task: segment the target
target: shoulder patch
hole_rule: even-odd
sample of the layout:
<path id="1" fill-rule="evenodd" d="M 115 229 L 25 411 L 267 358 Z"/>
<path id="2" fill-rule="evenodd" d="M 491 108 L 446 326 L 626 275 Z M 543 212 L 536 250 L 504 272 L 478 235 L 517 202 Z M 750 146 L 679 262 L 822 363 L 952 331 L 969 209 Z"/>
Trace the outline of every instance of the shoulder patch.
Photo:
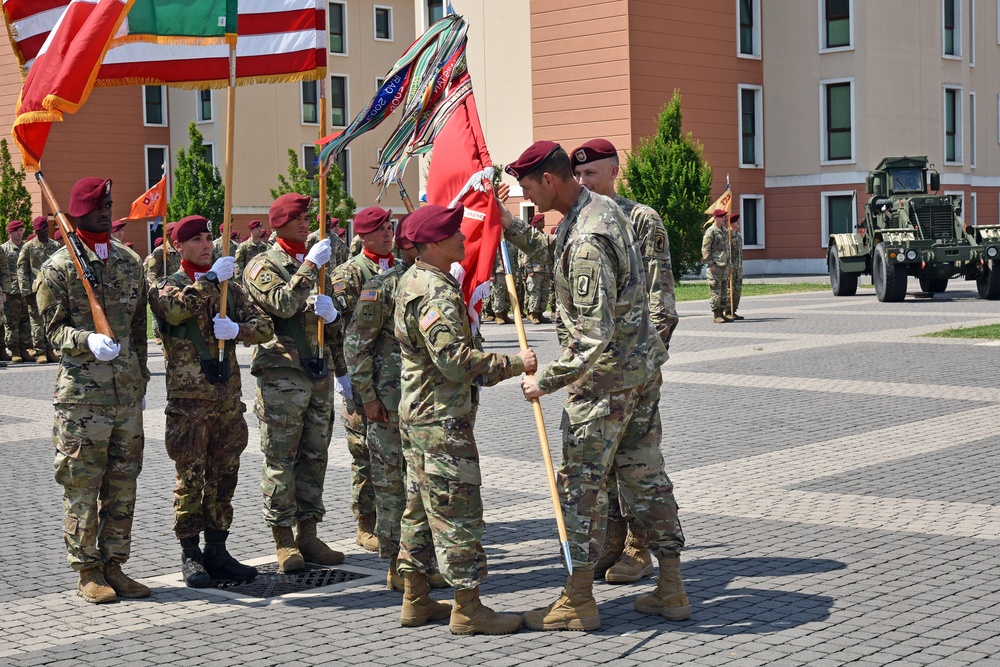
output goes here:
<path id="1" fill-rule="evenodd" d="M 666 240 L 666 231 L 663 229 L 653 229 L 653 250 L 657 253 L 661 253 L 665 250 Z"/>
<path id="2" fill-rule="evenodd" d="M 255 262 L 252 266 L 249 275 L 250 279 L 252 280 L 256 279 L 258 275 L 264 267 L 263 263 L 259 262 Z"/>
<path id="3" fill-rule="evenodd" d="M 347 286 L 345 281 L 339 281 L 333 284 L 333 290 L 335 293 L 345 291 Z"/>
<path id="4" fill-rule="evenodd" d="M 360 299 L 362 301 L 374 301 L 378 299 L 378 290 L 371 289 L 373 290 L 364 290 L 361 292 Z"/>
<path id="5" fill-rule="evenodd" d="M 429 329 L 432 325 L 440 319 L 440 313 L 435 309 L 431 309 L 424 318 L 421 319 L 420 324 L 421 329 L 425 331 Z"/>

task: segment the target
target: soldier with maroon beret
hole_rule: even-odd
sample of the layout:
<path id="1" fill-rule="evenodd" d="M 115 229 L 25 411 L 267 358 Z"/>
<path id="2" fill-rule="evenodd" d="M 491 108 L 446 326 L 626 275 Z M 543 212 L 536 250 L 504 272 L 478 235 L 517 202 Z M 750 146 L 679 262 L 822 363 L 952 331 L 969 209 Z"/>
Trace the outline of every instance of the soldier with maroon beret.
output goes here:
<path id="1" fill-rule="evenodd" d="M 5 342 L 13 363 L 20 363 L 26 360 L 33 360 L 28 350 L 32 345 L 29 316 L 26 302 L 19 284 L 18 267 L 18 257 L 24 242 L 24 223 L 19 220 L 12 220 L 7 224 L 8 240 L 0 246 L 0 261 L 5 264 L 10 282 L 9 289 L 6 293 L 5 313 L 6 323 Z"/>
<path id="2" fill-rule="evenodd" d="M 27 305 L 31 328 L 31 336 L 37 364 L 56 360 L 56 352 L 48 347 L 43 324 L 37 305 L 35 293 L 35 282 L 42 264 L 61 248 L 60 244 L 49 237 L 49 224 L 47 216 L 37 216 L 33 221 L 34 236 L 24 243 L 19 253 L 17 266 L 19 287 Z"/>
<path id="3" fill-rule="evenodd" d="M 263 227 L 260 220 L 256 219 L 247 224 L 250 236 L 237 247 L 235 255 L 236 261 L 236 271 L 234 277 L 236 281 L 242 282 L 242 278 L 243 272 L 251 259 L 257 255 L 267 250 L 268 246 L 262 238 Z"/>

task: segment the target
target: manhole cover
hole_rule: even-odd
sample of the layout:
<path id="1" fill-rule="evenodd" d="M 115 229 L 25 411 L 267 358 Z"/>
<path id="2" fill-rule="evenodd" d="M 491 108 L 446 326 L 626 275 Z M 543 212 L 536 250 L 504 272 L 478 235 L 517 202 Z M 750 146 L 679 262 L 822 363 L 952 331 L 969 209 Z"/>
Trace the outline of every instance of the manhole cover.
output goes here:
<path id="1" fill-rule="evenodd" d="M 220 589 L 255 598 L 269 598 L 296 593 L 370 577 L 369 574 L 342 569 L 310 566 L 304 571 L 286 574 L 279 572 L 276 562 L 257 566 L 259 574 L 254 580 L 248 583 L 220 582 L 216 587 Z"/>

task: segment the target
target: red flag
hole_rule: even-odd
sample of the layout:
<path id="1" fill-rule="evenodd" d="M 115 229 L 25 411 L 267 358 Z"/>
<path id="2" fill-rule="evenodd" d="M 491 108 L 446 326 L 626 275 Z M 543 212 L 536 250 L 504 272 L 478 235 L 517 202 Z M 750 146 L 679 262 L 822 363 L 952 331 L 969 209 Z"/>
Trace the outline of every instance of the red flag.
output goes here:
<path id="1" fill-rule="evenodd" d="M 34 61 L 24 83 L 18 103 L 12 134 L 21 150 L 25 166 L 37 170 L 53 122 L 63 121 L 63 112 L 75 113 L 88 98 L 111 40 L 134 0 L 72 0 L 49 35 Z"/>
<path id="2" fill-rule="evenodd" d="M 434 140 L 432 160 L 427 179 L 427 203 L 449 206 L 460 203 L 467 207 L 461 229 L 465 237 L 466 256 L 462 263 L 464 274 L 462 282 L 463 293 L 473 325 L 478 324 L 483 298 L 488 293 L 496 255 L 502 235 L 499 209 L 493 191 L 489 172 L 482 173 L 493 164 L 485 143 L 474 97 L 472 93 L 456 110 Z"/>
<path id="3" fill-rule="evenodd" d="M 146 219 L 166 216 L 167 199 L 166 194 L 166 175 L 164 175 L 159 182 L 152 187 L 132 203 L 130 213 L 125 219 Z"/>

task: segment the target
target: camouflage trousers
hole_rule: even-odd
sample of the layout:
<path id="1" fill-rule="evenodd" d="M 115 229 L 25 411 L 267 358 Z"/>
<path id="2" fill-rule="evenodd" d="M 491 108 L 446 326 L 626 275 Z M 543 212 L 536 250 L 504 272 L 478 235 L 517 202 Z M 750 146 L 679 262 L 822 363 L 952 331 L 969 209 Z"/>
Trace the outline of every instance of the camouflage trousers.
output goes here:
<path id="1" fill-rule="evenodd" d="M 30 321 L 30 328 L 32 347 L 36 352 L 40 354 L 44 353 L 48 346 L 45 333 L 44 323 L 36 306 L 33 302 L 26 302 Z"/>
<path id="2" fill-rule="evenodd" d="M 718 310 L 728 310 L 730 305 L 729 271 L 729 267 L 710 266 L 707 270 L 708 283 L 710 291 L 710 306 L 713 311 Z"/>
<path id="3" fill-rule="evenodd" d="M 124 405 L 56 404 L 53 437 L 56 453 L 54 464 L 56 481 L 63 487 L 64 537 L 70 566 L 77 571 L 101 565 L 111 560 L 123 563 L 129 559 L 137 477 L 141 470 L 144 444 L 143 419 L 140 402 Z"/>
<path id="4" fill-rule="evenodd" d="M 540 314 L 544 312 L 548 304 L 549 293 L 551 284 L 551 275 L 547 273 L 540 273 L 534 272 L 527 274 L 525 283 L 526 305 L 526 312 L 530 314 Z"/>
<path id="5" fill-rule="evenodd" d="M 257 378 L 257 390 L 254 410 L 260 420 L 261 450 L 264 458 L 262 475 L 263 515 L 267 526 L 294 526 L 297 520 L 314 518 L 320 521 L 324 515 L 323 490 L 327 466 L 334 406 L 333 379 L 311 380 L 302 369 L 276 368 L 263 371 Z"/>
<path id="6" fill-rule="evenodd" d="M 662 376 L 658 371 L 647 383 L 638 387 L 595 398 L 569 395 L 563 418 L 563 460 L 557 478 L 574 569 L 589 570 L 594 568 L 604 544 L 608 509 L 607 477 L 610 467 L 616 469 L 622 506 L 630 508 L 633 516 L 647 528 L 647 543 L 657 558 L 680 554 L 684 541 L 672 485 L 666 474 L 660 444 L 662 433 L 659 405 Z"/>
<path id="7" fill-rule="evenodd" d="M 377 512 L 376 532 L 379 542 L 379 555 L 383 558 L 393 558 L 398 554 L 401 531 L 400 524 L 406 504 L 406 465 L 403 457 L 398 412 L 388 411 L 389 422 L 368 422 L 367 441 L 371 464 L 371 478 L 375 493 L 375 504 Z"/>
<path id="8" fill-rule="evenodd" d="M 459 418 L 430 424 L 412 425 L 401 422 L 402 447 L 406 465 L 406 506 L 402 516 L 398 567 L 400 571 L 431 572 L 435 555 L 440 571 L 448 583 L 456 589 L 472 589 L 485 581 L 487 573 L 486 555 L 481 543 L 485 527 L 480 491 L 481 479 L 477 449 L 473 433 L 473 419 Z"/>
<path id="9" fill-rule="evenodd" d="M 5 335 L 6 347 L 12 351 L 23 350 L 32 347 L 32 342 L 30 325 L 26 302 L 21 295 L 10 294 L 5 305 L 6 330 Z"/>
<path id="10" fill-rule="evenodd" d="M 205 530 L 227 531 L 232 523 L 233 511 L 232 501 L 238 479 L 240 456 L 248 443 L 248 430 L 244 415 L 247 406 L 236 397 L 225 402 L 194 399 L 169 399 L 165 410 L 166 418 L 165 441 L 167 454 L 175 464 L 176 471 L 174 494 L 174 532 L 178 539 L 195 537 Z"/>
<path id="11" fill-rule="evenodd" d="M 363 409 L 358 407 L 353 400 L 345 400 L 342 409 L 342 418 L 349 452 L 352 458 L 351 477 L 352 481 L 351 494 L 351 510 L 356 520 L 363 516 L 373 516 L 376 512 L 375 489 L 372 482 L 372 468 L 367 440 L 369 424 Z"/>
<path id="12" fill-rule="evenodd" d="M 489 303 L 491 311 L 495 314 L 509 313 L 511 307 L 508 290 L 507 291 L 505 275 L 501 274 L 495 274 L 492 283 Z"/>
<path id="13" fill-rule="evenodd" d="M 742 271 L 736 270 L 733 275 L 732 302 L 733 307 L 731 312 L 735 312 L 739 307 L 742 291 L 743 276 Z M 729 313 L 729 304 L 726 304 L 726 309 Z"/>

